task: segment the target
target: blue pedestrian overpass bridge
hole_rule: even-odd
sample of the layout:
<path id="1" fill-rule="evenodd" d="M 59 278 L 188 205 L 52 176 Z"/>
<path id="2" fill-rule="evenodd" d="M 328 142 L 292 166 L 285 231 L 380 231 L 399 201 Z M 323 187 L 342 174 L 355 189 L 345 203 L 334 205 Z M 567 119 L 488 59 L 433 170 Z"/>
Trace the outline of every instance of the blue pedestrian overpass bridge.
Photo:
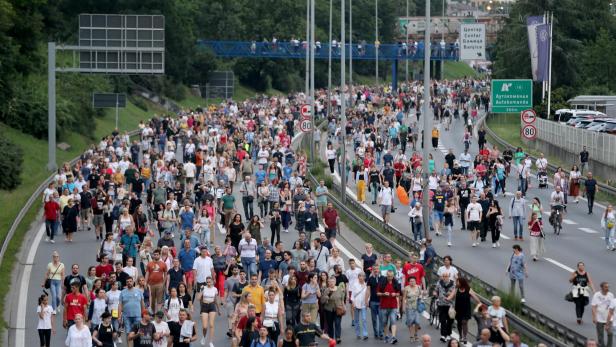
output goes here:
<path id="1" fill-rule="evenodd" d="M 298 41 L 287 42 L 225 41 L 197 40 L 197 46 L 204 49 L 209 49 L 216 55 L 220 57 L 234 58 L 238 57 L 247 58 L 294 59 L 306 59 L 306 44 Z M 345 53 L 348 60 L 349 56 L 354 60 L 375 60 L 392 62 L 392 88 L 395 89 L 397 84 L 397 76 L 398 60 L 420 61 L 424 60 L 424 49 L 423 42 L 420 42 L 417 47 L 400 43 L 394 44 L 375 44 L 357 43 L 345 45 Z M 448 61 L 457 61 L 459 56 L 459 48 L 450 43 L 444 47 L 435 44 L 431 46 L 430 59 L 437 62 Z M 333 60 L 340 59 L 341 44 L 333 42 L 333 44 L 325 43 L 315 43 L 315 59 L 328 59 L 330 46 Z"/>

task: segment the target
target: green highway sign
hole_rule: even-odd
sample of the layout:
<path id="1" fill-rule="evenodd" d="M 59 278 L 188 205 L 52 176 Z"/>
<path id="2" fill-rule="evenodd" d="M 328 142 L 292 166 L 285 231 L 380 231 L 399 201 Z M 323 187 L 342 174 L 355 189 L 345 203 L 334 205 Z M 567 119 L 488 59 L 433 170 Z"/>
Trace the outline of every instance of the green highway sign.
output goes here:
<path id="1" fill-rule="evenodd" d="M 523 111 L 532 108 L 532 91 L 533 85 L 532 80 L 528 79 L 523 80 L 519 79 L 514 79 L 512 80 L 492 80 L 491 97 L 493 113 L 514 113 Z"/>

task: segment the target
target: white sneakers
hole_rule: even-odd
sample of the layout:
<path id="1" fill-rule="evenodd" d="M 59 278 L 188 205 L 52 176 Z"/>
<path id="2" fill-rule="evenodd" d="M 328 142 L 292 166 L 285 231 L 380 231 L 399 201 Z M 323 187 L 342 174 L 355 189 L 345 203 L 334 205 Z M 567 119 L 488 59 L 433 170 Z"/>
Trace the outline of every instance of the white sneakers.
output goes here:
<path id="1" fill-rule="evenodd" d="M 450 243 L 449 241 L 447 244 L 448 247 L 451 247 L 452 245 L 451 241 Z"/>
<path id="2" fill-rule="evenodd" d="M 206 341 L 205 337 L 202 337 L 200 341 L 200 343 L 203 347 L 204 346 L 206 345 Z"/>
<path id="3" fill-rule="evenodd" d="M 477 243 L 475 242 L 473 242 L 472 247 L 476 247 L 477 245 Z"/>
<path id="4" fill-rule="evenodd" d="M 525 298 L 521 298 L 521 303 L 526 303 L 526 302 Z"/>
<path id="5" fill-rule="evenodd" d="M 496 248 L 496 243 L 493 243 L 492 246 L 492 248 Z"/>

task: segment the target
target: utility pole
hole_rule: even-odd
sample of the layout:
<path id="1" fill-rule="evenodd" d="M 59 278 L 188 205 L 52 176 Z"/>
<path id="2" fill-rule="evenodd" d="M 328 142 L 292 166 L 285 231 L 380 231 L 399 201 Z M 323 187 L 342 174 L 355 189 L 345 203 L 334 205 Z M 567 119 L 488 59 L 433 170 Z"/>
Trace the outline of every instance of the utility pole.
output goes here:
<path id="1" fill-rule="evenodd" d="M 309 41 L 310 49 L 310 105 L 312 124 L 311 138 L 310 155 L 310 159 L 311 163 L 314 163 L 314 153 L 315 147 L 314 136 L 316 115 L 315 108 L 315 96 L 314 73 L 315 45 L 315 0 L 310 0 L 311 2 L 310 14 L 311 18 L 310 25 L 310 43 Z"/>
<path id="2" fill-rule="evenodd" d="M 340 171 L 342 187 L 341 192 L 341 200 L 344 204 L 346 197 L 346 160 L 347 162 L 346 153 L 346 110 L 345 85 L 346 78 L 345 75 L 346 71 L 345 50 L 345 0 L 341 0 L 341 52 L 341 81 L 340 85 L 341 97 L 341 146 Z"/>
<path id="3" fill-rule="evenodd" d="M 47 169 L 50 171 L 57 171 L 56 152 L 56 65 L 56 46 L 55 42 L 48 42 L 48 160 Z"/>
<path id="4" fill-rule="evenodd" d="M 349 0 L 349 90 L 351 106 L 352 106 L 353 86 L 353 63 L 352 65 L 353 50 L 352 41 L 353 43 L 352 36 L 352 6 L 353 0 Z"/>
<path id="5" fill-rule="evenodd" d="M 327 96 L 328 100 L 327 107 L 327 116 L 330 117 L 332 112 L 331 105 L 331 97 L 332 81 L 331 77 L 332 73 L 332 49 L 331 45 L 332 39 L 332 22 L 333 0 L 329 0 L 329 26 L 328 61 L 328 85 Z"/>
<path id="6" fill-rule="evenodd" d="M 407 50 L 406 54 L 408 54 L 409 48 L 408 36 L 409 24 L 409 19 L 408 21 L 409 15 L 409 0 L 406 0 L 406 23 L 405 38 L 405 42 L 407 45 Z M 409 61 L 408 56 L 405 60 L 405 75 L 406 83 L 408 86 L 409 78 L 408 71 Z"/>
<path id="7" fill-rule="evenodd" d="M 376 67 L 376 72 L 375 74 L 377 87 L 379 83 L 379 52 L 380 42 L 378 38 L 378 0 L 375 0 L 375 49 L 376 61 L 375 59 Z"/>
<path id="8" fill-rule="evenodd" d="M 422 138 L 423 146 L 423 188 L 422 199 L 423 223 L 424 234 L 427 240 L 430 231 L 429 226 L 429 195 L 428 185 L 429 167 L 429 162 L 428 157 L 431 145 L 430 141 L 431 135 L 431 125 L 432 119 L 430 113 L 430 101 L 431 97 L 430 88 L 430 35 L 431 31 L 430 26 L 430 0 L 426 0 L 425 17 L 424 60 L 424 86 L 423 99 L 424 103 L 423 112 L 423 134 Z"/>
<path id="9" fill-rule="evenodd" d="M 309 49 L 310 37 L 310 0 L 306 0 L 306 37 L 305 43 L 306 41 L 305 64 L 305 97 L 307 100 L 309 93 L 309 55 L 310 47 Z"/>

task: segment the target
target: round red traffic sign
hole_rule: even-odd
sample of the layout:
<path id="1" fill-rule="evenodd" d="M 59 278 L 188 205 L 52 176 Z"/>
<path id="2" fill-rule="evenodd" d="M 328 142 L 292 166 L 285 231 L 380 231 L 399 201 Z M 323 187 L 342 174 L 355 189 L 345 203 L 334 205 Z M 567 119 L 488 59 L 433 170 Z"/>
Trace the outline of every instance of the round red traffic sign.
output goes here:
<path id="1" fill-rule="evenodd" d="M 306 104 L 303 104 L 300 109 L 300 113 L 303 118 L 310 118 L 311 116 L 311 110 L 310 105 Z"/>
<path id="2" fill-rule="evenodd" d="M 301 131 L 306 132 L 308 132 L 312 130 L 312 121 L 308 119 L 303 119 L 305 120 L 301 120 L 299 126 Z"/>
<path id="3" fill-rule="evenodd" d="M 536 118 L 536 112 L 532 109 L 529 109 L 522 111 L 521 114 L 522 121 L 527 124 L 530 124 L 535 122 Z"/>
<path id="4" fill-rule="evenodd" d="M 536 138 L 537 132 L 537 130 L 535 126 L 531 124 L 527 124 L 522 128 L 521 132 L 523 137 L 528 140 L 532 140 Z"/>

